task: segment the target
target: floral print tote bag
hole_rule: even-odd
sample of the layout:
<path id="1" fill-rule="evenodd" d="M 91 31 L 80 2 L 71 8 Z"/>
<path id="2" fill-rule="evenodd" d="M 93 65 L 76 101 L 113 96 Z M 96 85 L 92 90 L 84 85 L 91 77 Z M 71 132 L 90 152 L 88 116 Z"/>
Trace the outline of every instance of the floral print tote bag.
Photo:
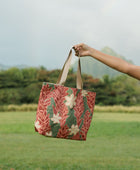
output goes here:
<path id="1" fill-rule="evenodd" d="M 94 109 L 96 93 L 85 90 L 82 89 L 81 69 L 80 64 L 80 56 L 78 60 L 77 79 L 77 88 L 73 88 L 67 87 L 63 85 L 65 83 L 67 76 L 72 56 L 72 50 L 70 50 L 70 52 L 61 72 L 57 82 L 56 84 L 45 82 L 43 83 L 42 88 L 40 94 L 38 105 L 36 116 L 35 127 L 35 131 L 42 135 L 52 137 L 69 139 L 78 140 L 86 140 L 87 133 L 92 119 Z"/>

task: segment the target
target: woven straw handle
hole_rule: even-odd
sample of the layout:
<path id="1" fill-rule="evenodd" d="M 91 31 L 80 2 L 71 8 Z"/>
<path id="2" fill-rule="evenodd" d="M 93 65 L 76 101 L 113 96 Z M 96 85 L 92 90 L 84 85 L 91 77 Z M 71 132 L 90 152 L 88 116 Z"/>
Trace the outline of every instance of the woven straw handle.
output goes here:
<path id="1" fill-rule="evenodd" d="M 69 70 L 72 57 L 72 49 L 71 49 L 67 58 L 64 64 L 58 79 L 56 84 L 60 84 L 60 85 L 64 84 L 67 78 L 68 72 Z M 82 89 L 83 88 L 83 84 L 81 76 L 81 69 L 80 56 L 78 57 L 78 61 L 77 76 L 77 83 L 76 84 L 78 89 Z"/>

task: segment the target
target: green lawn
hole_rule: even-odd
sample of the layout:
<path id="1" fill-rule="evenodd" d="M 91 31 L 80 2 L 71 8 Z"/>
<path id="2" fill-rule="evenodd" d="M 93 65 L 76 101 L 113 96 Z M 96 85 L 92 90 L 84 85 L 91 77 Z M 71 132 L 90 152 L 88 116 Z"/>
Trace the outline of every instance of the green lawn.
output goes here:
<path id="1" fill-rule="evenodd" d="M 54 169 L 59 170 L 86 170 L 90 169 L 92 170 L 96 169 L 103 170 L 131 170 L 140 169 L 140 114 L 106 113 L 94 113 L 93 120 L 88 134 L 87 141 L 77 141 L 61 139 L 49 138 L 40 135 L 34 131 L 35 112 L 0 112 L 0 170 L 10 169 L 41 170 L 41 169 L 48 170 Z"/>

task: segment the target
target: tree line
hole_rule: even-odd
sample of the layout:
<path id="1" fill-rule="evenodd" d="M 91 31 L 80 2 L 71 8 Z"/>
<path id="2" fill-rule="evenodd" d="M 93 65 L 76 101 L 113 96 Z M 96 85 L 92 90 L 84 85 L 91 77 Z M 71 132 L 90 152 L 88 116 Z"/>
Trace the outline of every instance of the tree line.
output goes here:
<path id="1" fill-rule="evenodd" d="M 19 68 L 11 68 L 7 70 L 1 70 L 0 73 L 0 105 L 16 104 L 31 103 L 38 103 L 39 96 L 42 85 L 42 82 L 47 82 L 56 83 L 59 75 L 60 71 L 59 69 L 51 70 L 47 70 L 45 67 L 35 68 L 30 67 L 32 68 L 17 69 Z M 125 106 L 134 105 L 140 105 L 140 81 L 134 79 L 130 77 L 125 75 L 121 75 L 114 78 L 110 78 L 108 75 L 104 75 L 101 79 L 95 78 L 89 75 L 83 74 L 82 73 L 82 77 L 84 84 L 83 88 L 86 90 L 95 91 L 96 93 L 96 104 L 99 105 L 127 105 Z M 68 76 L 65 86 L 71 87 L 75 87 L 76 85 L 76 73 L 71 69 Z"/>

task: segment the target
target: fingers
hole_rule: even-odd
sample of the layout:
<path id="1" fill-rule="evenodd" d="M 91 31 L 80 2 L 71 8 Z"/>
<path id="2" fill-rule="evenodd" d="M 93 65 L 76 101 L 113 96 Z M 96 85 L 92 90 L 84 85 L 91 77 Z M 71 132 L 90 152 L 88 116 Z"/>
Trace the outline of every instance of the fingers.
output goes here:
<path id="1" fill-rule="evenodd" d="M 77 48 L 73 47 L 71 48 L 73 48 L 75 52 L 75 56 L 79 56 L 79 50 Z"/>
<path id="2" fill-rule="evenodd" d="M 75 50 L 80 51 L 81 47 L 82 49 L 83 43 L 80 44 L 74 45 L 73 48 Z"/>
<path id="3" fill-rule="evenodd" d="M 82 43 L 75 45 L 71 48 L 73 48 L 75 52 L 75 56 L 81 56 L 82 50 L 83 52 L 84 44 Z"/>
<path id="4" fill-rule="evenodd" d="M 81 45 L 83 44 L 78 44 L 76 45 L 75 45 L 72 47 L 75 51 L 75 56 L 79 56 L 79 53 L 81 49 Z"/>
<path id="5" fill-rule="evenodd" d="M 79 52 L 75 52 L 75 56 L 79 56 Z"/>
<path id="6" fill-rule="evenodd" d="M 80 49 L 74 46 L 73 48 L 75 52 L 75 56 L 79 56 L 79 53 Z"/>

